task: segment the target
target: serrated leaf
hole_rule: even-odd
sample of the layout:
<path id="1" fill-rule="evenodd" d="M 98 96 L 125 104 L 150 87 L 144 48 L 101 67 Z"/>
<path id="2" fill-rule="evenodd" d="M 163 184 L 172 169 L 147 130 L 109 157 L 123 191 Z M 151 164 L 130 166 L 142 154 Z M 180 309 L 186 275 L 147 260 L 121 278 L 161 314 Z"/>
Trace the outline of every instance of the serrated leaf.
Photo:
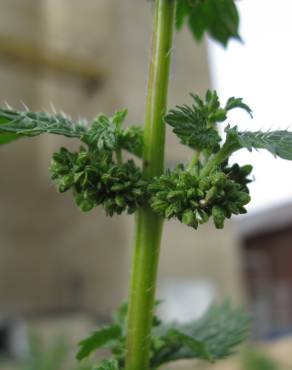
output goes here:
<path id="1" fill-rule="evenodd" d="M 227 138 L 224 147 L 226 148 L 230 147 L 231 153 L 242 148 L 247 148 L 250 152 L 253 149 L 263 149 L 267 150 L 273 154 L 274 156 L 278 156 L 283 159 L 292 160 L 292 132 L 284 130 L 280 130 L 264 132 L 260 131 L 252 132 L 244 131 L 246 132 L 239 132 L 237 127 L 232 128 L 228 127 L 224 130 L 227 132 Z"/>
<path id="2" fill-rule="evenodd" d="M 186 1 L 182 0 L 183 1 L 178 2 L 176 13 L 176 26 L 177 30 L 180 30 L 183 26 L 185 19 L 188 15 L 189 10 L 189 6 Z"/>
<path id="3" fill-rule="evenodd" d="M 232 354 L 237 346 L 247 338 L 251 318 L 240 309 L 235 309 L 227 302 L 221 305 L 212 305 L 200 319 L 195 321 L 183 324 L 164 324 L 157 328 L 153 331 L 154 343 L 159 343 L 156 347 L 154 346 L 151 364 L 155 368 L 165 363 L 183 359 L 188 359 L 201 358 L 211 360 L 222 359 Z M 173 330 L 180 333 L 180 339 L 176 341 L 168 335 Z M 193 342 L 190 342 L 192 338 Z"/>
<path id="4" fill-rule="evenodd" d="M 103 361 L 98 365 L 96 366 L 91 370 L 119 370 L 119 368 L 117 360 L 113 359 L 107 359 Z"/>
<path id="5" fill-rule="evenodd" d="M 228 111 L 236 108 L 240 108 L 246 111 L 251 117 L 251 118 L 253 117 L 251 108 L 246 104 L 244 103 L 242 98 L 238 98 L 233 97 L 229 98 L 225 106 L 225 110 Z"/>
<path id="6" fill-rule="evenodd" d="M 112 122 L 119 126 L 120 125 L 123 123 L 128 113 L 128 111 L 129 110 L 125 109 L 121 111 L 117 111 L 114 115 L 112 119 Z"/>
<path id="7" fill-rule="evenodd" d="M 87 357 L 94 351 L 104 346 L 109 342 L 113 340 L 118 339 L 121 335 L 121 329 L 119 325 L 113 325 L 107 326 L 99 330 L 94 332 L 87 338 L 83 340 L 78 344 L 80 348 L 76 356 L 77 360 L 81 360 Z"/>
<path id="8" fill-rule="evenodd" d="M 186 145 L 194 149 L 198 150 L 209 149 L 213 151 L 219 148 L 219 143 L 221 139 L 216 129 L 213 125 L 208 125 L 207 119 L 197 110 L 192 107 L 186 105 L 182 106 L 178 106 L 174 109 L 169 111 L 165 118 L 165 122 L 173 127 L 173 131 L 180 139 L 182 144 Z"/>
<path id="9" fill-rule="evenodd" d="M 116 124 L 112 120 L 112 119 L 103 114 L 99 114 L 95 119 L 92 124 L 89 130 L 85 134 L 82 139 L 90 146 L 95 148 L 101 151 L 104 150 L 108 150 L 112 151 L 116 149 L 117 145 L 117 134 L 118 128 Z"/>
<path id="10" fill-rule="evenodd" d="M 64 114 L 51 114 L 43 112 L 18 111 L 10 109 L 0 109 L 0 138 L 3 137 L 3 140 L 12 140 L 21 136 L 26 137 L 24 136 L 30 137 L 39 135 L 45 133 L 57 134 L 72 138 L 80 138 L 86 130 L 86 126 L 85 122 L 81 121 L 74 123 L 69 117 Z M 5 136 L 9 134 L 13 136 Z"/>
<path id="11" fill-rule="evenodd" d="M 62 135 L 71 138 L 78 138 L 93 149 L 100 151 L 113 151 L 123 149 L 139 157 L 142 157 L 143 147 L 143 129 L 139 126 L 133 126 L 126 129 L 121 129 L 120 126 L 125 119 L 128 110 L 117 111 L 112 118 L 102 114 L 98 115 L 90 127 L 84 119 L 74 123 L 66 114 L 52 114 L 45 112 L 17 111 L 12 109 L 0 109 L 0 145 L 5 144 L 22 137 L 31 137 L 46 133 Z"/>
<path id="12" fill-rule="evenodd" d="M 251 318 L 240 308 L 233 308 L 230 303 L 227 301 L 220 305 L 212 305 L 206 313 L 202 317 L 202 318 L 194 322 L 193 325 L 182 325 L 182 330 L 190 336 L 194 336 L 198 339 L 204 341 L 208 344 L 208 348 L 214 359 L 224 358 L 232 354 L 236 346 L 246 339 L 248 334 Z"/>
<path id="13" fill-rule="evenodd" d="M 179 0 L 177 5 L 176 24 L 177 30 L 181 29 L 184 23 L 187 23 L 190 30 L 196 40 L 200 41 L 205 33 L 209 34 L 212 38 L 220 43 L 225 47 L 231 38 L 240 39 L 238 31 L 239 25 L 239 14 L 234 0 Z"/>
<path id="14" fill-rule="evenodd" d="M 129 303 L 125 302 L 113 313 L 113 318 L 115 323 L 119 326 L 120 326 L 122 331 L 125 331 L 126 327 L 126 321 L 128 313 L 128 304 Z"/>
<path id="15" fill-rule="evenodd" d="M 91 125 L 90 129 L 86 132 L 82 138 L 83 141 L 87 143 L 90 147 L 95 148 L 100 151 L 105 150 L 112 151 L 121 150 L 125 150 L 139 157 L 142 157 L 143 147 L 143 129 L 139 126 L 132 126 L 125 129 L 121 129 L 120 126 L 127 114 L 127 110 L 115 112 L 114 117 L 109 117 L 103 114 L 98 115 Z"/>
<path id="16" fill-rule="evenodd" d="M 19 138 L 19 136 L 15 134 L 11 133 L 4 133 L 0 131 L 0 145 L 5 144 L 6 144 L 15 140 Z M 1 117 L 0 115 L 0 125 L 3 125 L 8 123 L 8 121 L 5 117 Z"/>
<path id="17" fill-rule="evenodd" d="M 19 136 L 14 134 L 4 134 L 0 132 L 0 145 L 9 143 L 17 139 L 19 139 Z"/>
<path id="18" fill-rule="evenodd" d="M 213 360 L 212 354 L 208 349 L 206 342 L 201 341 L 191 336 L 184 333 L 177 329 L 171 329 L 168 333 L 168 337 L 172 339 L 179 342 L 184 346 L 190 350 L 194 355 L 194 357 L 211 361 Z"/>
<path id="19" fill-rule="evenodd" d="M 143 153 L 144 131 L 142 127 L 140 126 L 132 126 L 130 127 L 120 131 L 118 137 L 118 144 L 122 149 L 126 150 L 130 153 L 140 158 L 142 158 Z"/>
<path id="20" fill-rule="evenodd" d="M 119 136 L 124 131 L 119 128 L 124 121 L 129 110 L 124 110 L 116 112 L 113 117 L 109 117 L 103 114 L 99 114 L 95 119 L 92 124 L 90 128 L 84 136 L 83 139 L 85 142 L 91 146 L 95 146 L 99 150 L 108 150 L 112 151 L 119 148 Z"/>
<path id="21" fill-rule="evenodd" d="M 198 95 L 190 94 L 193 100 L 193 104 L 190 106 L 188 105 L 178 106 L 170 111 L 165 117 L 165 122 L 173 127 L 173 131 L 181 140 L 182 144 L 187 145 L 193 149 L 200 150 L 198 151 L 208 150 L 215 153 L 220 147 L 219 145 L 221 138 L 216 127 L 217 123 L 225 121 L 229 110 L 239 108 L 246 110 L 251 115 L 251 109 L 243 102 L 241 98 L 230 98 L 224 107 L 220 107 L 220 102 L 216 91 L 207 90 L 204 102 Z"/>

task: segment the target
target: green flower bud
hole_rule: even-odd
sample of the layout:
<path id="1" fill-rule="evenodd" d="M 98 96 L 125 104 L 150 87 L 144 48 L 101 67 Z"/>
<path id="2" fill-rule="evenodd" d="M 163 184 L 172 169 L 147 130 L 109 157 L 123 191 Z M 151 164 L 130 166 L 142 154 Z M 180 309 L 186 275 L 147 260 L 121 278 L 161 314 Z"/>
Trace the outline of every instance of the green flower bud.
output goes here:
<path id="1" fill-rule="evenodd" d="M 95 204 L 92 200 L 87 198 L 87 199 L 81 194 L 76 194 L 75 197 L 75 201 L 77 205 L 83 212 L 87 212 L 91 210 L 92 210 L 95 205 Z"/>
<path id="2" fill-rule="evenodd" d="M 218 206 L 214 206 L 212 209 L 212 215 L 214 222 L 216 228 L 221 229 L 224 227 L 224 221 L 226 217 L 225 216 L 224 210 L 220 207 Z"/>
<path id="3" fill-rule="evenodd" d="M 183 212 L 182 218 L 182 222 L 186 225 L 191 226 L 193 226 L 195 222 L 195 216 L 193 212 L 191 211 L 193 210 L 188 209 L 187 210 Z"/>

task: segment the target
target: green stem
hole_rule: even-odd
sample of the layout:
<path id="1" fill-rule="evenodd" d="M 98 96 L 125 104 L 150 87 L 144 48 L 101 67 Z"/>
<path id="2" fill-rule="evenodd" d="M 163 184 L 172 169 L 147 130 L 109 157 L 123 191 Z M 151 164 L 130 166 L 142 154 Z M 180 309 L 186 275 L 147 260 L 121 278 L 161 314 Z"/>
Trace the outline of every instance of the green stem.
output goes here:
<path id="1" fill-rule="evenodd" d="M 203 168 L 200 174 L 201 179 L 202 178 L 209 175 L 211 171 L 217 167 L 227 159 L 229 158 L 232 153 L 236 150 L 236 148 L 230 145 L 224 144 L 222 148 L 212 157 L 209 160 Z"/>
<path id="2" fill-rule="evenodd" d="M 163 220 L 152 212 L 148 207 L 144 207 L 136 214 L 136 224 L 134 252 L 133 254 L 131 284 L 129 298 L 128 330 L 127 345 L 126 370 L 149 370 L 150 339 L 152 324 L 160 246 L 163 224 Z M 166 112 L 170 62 L 172 46 L 175 11 L 175 0 L 155 0 L 155 8 L 152 53 L 150 68 L 144 139 L 143 174 L 145 179 L 150 179 L 161 174 L 164 167 L 165 125 L 163 119 Z"/>
<path id="3" fill-rule="evenodd" d="M 197 150 L 195 150 L 190 162 L 187 168 L 187 170 L 191 172 L 195 172 L 195 173 L 197 172 L 197 168 L 196 168 L 200 158 L 201 152 Z"/>

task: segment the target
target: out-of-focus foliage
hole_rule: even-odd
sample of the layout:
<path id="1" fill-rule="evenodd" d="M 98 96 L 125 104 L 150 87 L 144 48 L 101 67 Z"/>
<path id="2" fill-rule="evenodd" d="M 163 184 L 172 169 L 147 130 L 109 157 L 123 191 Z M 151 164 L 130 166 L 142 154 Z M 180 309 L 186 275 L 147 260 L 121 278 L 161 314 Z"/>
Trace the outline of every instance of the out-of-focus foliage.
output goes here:
<path id="1" fill-rule="evenodd" d="M 57 337 L 49 346 L 45 346 L 42 341 L 40 336 L 34 333 L 29 337 L 29 350 L 27 356 L 23 360 L 17 361 L 13 367 L 14 370 L 92 370 L 92 364 L 88 363 L 80 364 L 76 363 L 73 356 L 71 358 L 71 355 L 67 341 L 64 337 Z M 0 364 L 0 368 L 11 368 L 11 363 L 3 360 Z"/>
<path id="2" fill-rule="evenodd" d="M 244 350 L 242 357 L 242 370 L 284 370 L 271 358 L 265 353 L 253 349 L 249 349 L 245 351 Z"/>
<path id="3" fill-rule="evenodd" d="M 212 305 L 200 319 L 183 324 L 173 323 L 164 323 L 156 316 L 154 316 L 152 331 L 150 365 L 152 370 L 159 368 L 161 365 L 181 359 L 199 359 L 206 360 L 210 362 L 227 357 L 233 353 L 238 345 L 246 339 L 251 318 L 240 309 L 234 308 L 227 302 L 220 305 L 216 304 Z M 95 370 L 124 370 L 126 347 L 126 337 L 127 305 L 124 303 L 114 316 L 114 324 L 110 326 L 104 327 L 94 333 L 87 338 L 80 342 L 80 349 L 76 356 L 80 360 L 88 356 L 97 349 L 104 347 L 111 349 L 113 357 L 100 363 Z"/>
<path id="4" fill-rule="evenodd" d="M 231 38 L 240 40 L 238 28 L 239 28 L 239 16 L 236 4 L 234 0 L 177 0 L 177 8 L 176 25 L 178 30 L 182 28 L 185 23 L 187 24 L 194 37 L 197 41 L 201 40 L 205 33 L 209 35 L 215 40 L 226 47 L 228 42 Z"/>

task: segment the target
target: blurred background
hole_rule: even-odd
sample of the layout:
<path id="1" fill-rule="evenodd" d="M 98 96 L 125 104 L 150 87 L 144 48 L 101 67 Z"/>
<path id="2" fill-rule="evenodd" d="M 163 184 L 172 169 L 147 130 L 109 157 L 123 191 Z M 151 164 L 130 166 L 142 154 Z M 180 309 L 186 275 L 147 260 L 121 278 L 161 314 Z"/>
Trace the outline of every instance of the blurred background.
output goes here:
<path id="1" fill-rule="evenodd" d="M 79 144 L 56 136 L 43 136 L 35 139 L 26 139 L 0 148 L 0 347 L 1 369 L 52 370 L 77 369 L 73 360 L 77 341 L 98 325 L 109 321 L 113 310 L 127 297 L 130 264 L 133 217 L 115 217 L 109 221 L 100 208 L 83 215 L 73 203 L 71 196 L 58 194 L 47 173 L 51 156 L 62 144 L 74 148 Z M 117 109 L 129 108 L 128 123 L 143 124 L 145 104 L 151 23 L 151 4 L 143 0 L 0 0 L 0 102 L 23 110 L 23 103 L 32 110 L 64 111 L 74 118 L 83 117 L 91 119 L 100 111 L 110 115 Z M 165 226 L 159 276 L 158 297 L 165 300 L 160 313 L 164 319 L 186 321 L 200 316 L 211 302 L 228 297 L 235 304 L 244 304 L 254 317 L 252 339 L 260 346 L 260 354 L 248 350 L 238 358 L 212 367 L 218 369 L 267 370 L 292 369 L 290 350 L 292 343 L 292 189 L 291 164 L 262 153 L 240 154 L 234 160 L 254 164 L 257 183 L 250 186 L 253 198 L 248 216 L 232 219 L 223 231 L 215 230 L 212 224 L 203 225 L 197 233 L 176 222 L 167 222 Z M 232 115 L 232 122 L 249 129 L 290 126 L 292 120 L 290 97 L 292 55 L 289 49 L 289 37 L 292 33 L 288 17 L 292 1 L 280 0 L 278 8 L 272 0 L 265 0 L 265 13 L 262 0 L 239 2 L 242 19 L 241 32 L 244 44 L 232 42 L 227 51 L 207 40 L 200 46 L 195 45 L 187 29 L 176 35 L 171 78 L 169 106 L 189 102 L 188 92 L 203 94 L 209 88 L 217 88 L 223 102 L 230 96 L 243 97 L 254 110 L 254 122 L 238 112 Z M 190 158 L 189 151 L 179 146 L 175 137 L 168 131 L 167 166 Z M 182 363 L 178 368 L 189 369 Z"/>

